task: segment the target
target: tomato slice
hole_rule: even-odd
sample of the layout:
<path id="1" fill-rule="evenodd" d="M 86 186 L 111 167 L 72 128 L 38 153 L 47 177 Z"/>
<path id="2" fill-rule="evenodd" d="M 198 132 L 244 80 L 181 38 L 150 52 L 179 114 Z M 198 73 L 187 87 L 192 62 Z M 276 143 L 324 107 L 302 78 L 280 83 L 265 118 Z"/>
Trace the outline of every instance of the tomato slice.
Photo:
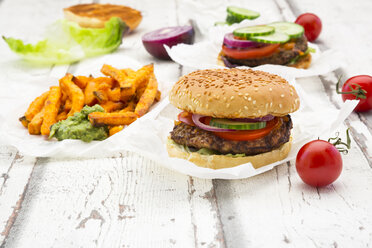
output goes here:
<path id="1" fill-rule="evenodd" d="M 226 132 L 214 132 L 212 133 L 219 137 L 224 139 L 238 141 L 242 141 L 253 140 L 261 138 L 267 135 L 268 134 L 280 123 L 281 119 L 277 117 L 272 120 L 267 122 L 267 123 L 266 127 L 261 129 L 255 130 L 251 130 Z"/>
<path id="2" fill-rule="evenodd" d="M 222 50 L 225 55 L 234 59 L 245 59 L 263 57 L 268 56 L 274 53 L 280 46 L 280 44 L 272 44 L 259 48 L 255 48 L 244 50 L 235 49 L 233 48 L 229 48 L 224 45 L 222 46 Z"/>
<path id="3" fill-rule="evenodd" d="M 195 126 L 195 125 L 192 119 L 192 114 L 186 111 L 184 111 L 178 114 L 178 120 L 189 125 L 194 126 Z"/>

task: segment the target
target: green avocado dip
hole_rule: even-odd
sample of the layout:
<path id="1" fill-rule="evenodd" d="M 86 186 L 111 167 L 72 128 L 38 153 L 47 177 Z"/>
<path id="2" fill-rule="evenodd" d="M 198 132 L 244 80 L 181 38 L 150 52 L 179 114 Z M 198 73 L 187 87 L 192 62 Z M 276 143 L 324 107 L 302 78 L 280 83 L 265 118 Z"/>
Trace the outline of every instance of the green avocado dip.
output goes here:
<path id="1" fill-rule="evenodd" d="M 108 127 L 95 127 L 89 122 L 88 115 L 93 112 L 104 112 L 104 109 L 99 105 L 97 104 L 91 107 L 86 106 L 80 111 L 69 117 L 65 120 L 60 121 L 52 125 L 49 138 L 55 137 L 60 141 L 66 139 L 79 139 L 85 142 L 89 142 L 93 140 L 105 140 L 108 136 Z"/>

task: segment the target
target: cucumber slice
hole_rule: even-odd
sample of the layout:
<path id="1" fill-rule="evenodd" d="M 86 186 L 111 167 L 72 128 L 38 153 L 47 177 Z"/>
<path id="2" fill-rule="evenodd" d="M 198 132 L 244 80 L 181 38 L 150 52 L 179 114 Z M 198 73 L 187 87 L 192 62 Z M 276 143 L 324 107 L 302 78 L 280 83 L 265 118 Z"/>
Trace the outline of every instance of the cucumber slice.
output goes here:
<path id="1" fill-rule="evenodd" d="M 276 32 L 274 33 L 269 35 L 263 36 L 255 36 L 249 37 L 249 40 L 256 41 L 254 42 L 259 42 L 273 44 L 279 44 L 288 42 L 290 39 L 290 37 L 286 34 L 278 32 Z"/>
<path id="2" fill-rule="evenodd" d="M 252 130 L 261 129 L 265 127 L 266 127 L 266 122 L 250 122 L 252 123 L 245 122 L 241 122 L 233 121 L 228 119 L 218 118 L 212 118 L 210 121 L 209 125 L 216 127 L 227 129 L 244 130 Z"/>
<path id="3" fill-rule="evenodd" d="M 262 25 L 258 25 L 256 26 L 252 26 L 239 28 L 234 30 L 233 33 L 235 36 L 247 39 L 254 36 L 260 36 L 273 34 L 275 32 L 275 28 L 270 26 Z"/>
<path id="4" fill-rule="evenodd" d="M 240 22 L 244 20 L 244 19 L 248 19 L 252 20 L 257 18 L 261 15 L 258 12 L 243 8 L 233 6 L 229 6 L 228 8 L 227 6 L 227 13 L 232 16 L 234 16 L 237 21 Z"/>
<path id="5" fill-rule="evenodd" d="M 238 19 L 237 18 L 229 14 L 228 14 L 226 18 L 226 23 L 228 23 L 230 25 L 235 23 L 239 23 L 242 21 Z"/>
<path id="6" fill-rule="evenodd" d="M 298 38 L 303 36 L 304 32 L 304 28 L 300 25 L 295 23 L 287 22 L 275 22 L 267 25 L 274 27 L 276 32 L 279 32 L 287 34 L 290 38 Z"/>

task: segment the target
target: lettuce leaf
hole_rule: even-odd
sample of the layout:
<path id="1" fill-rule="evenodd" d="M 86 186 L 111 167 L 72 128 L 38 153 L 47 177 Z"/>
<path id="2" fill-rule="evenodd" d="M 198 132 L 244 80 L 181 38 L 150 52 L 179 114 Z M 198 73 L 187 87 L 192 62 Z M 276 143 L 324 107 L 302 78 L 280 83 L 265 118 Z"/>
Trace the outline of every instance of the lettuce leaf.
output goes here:
<path id="1" fill-rule="evenodd" d="M 19 55 L 26 60 L 36 64 L 66 64 L 78 61 L 84 58 L 109 53 L 117 49 L 121 43 L 123 35 L 127 27 L 123 21 L 122 23 L 121 18 L 113 17 L 106 23 L 104 28 L 82 28 L 77 23 L 65 20 L 60 20 L 48 28 L 46 34 L 46 39 L 42 40 L 35 44 L 25 44 L 22 40 L 3 37 L 11 50 Z"/>

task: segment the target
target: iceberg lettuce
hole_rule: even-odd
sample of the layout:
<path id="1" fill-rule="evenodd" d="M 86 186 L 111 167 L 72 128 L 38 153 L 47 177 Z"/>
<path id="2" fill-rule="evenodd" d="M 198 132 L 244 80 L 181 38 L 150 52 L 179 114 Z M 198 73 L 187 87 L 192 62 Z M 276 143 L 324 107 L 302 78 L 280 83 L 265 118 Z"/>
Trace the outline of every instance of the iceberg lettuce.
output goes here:
<path id="1" fill-rule="evenodd" d="M 117 49 L 121 43 L 123 34 L 128 28 L 120 18 L 113 17 L 106 23 L 104 28 L 82 28 L 77 23 L 65 20 L 59 20 L 47 29 L 46 35 L 46 39 L 34 44 L 26 44 L 21 40 L 2 36 L 12 51 L 16 53 L 26 60 L 38 64 L 66 64 L 78 61 L 84 58 L 109 53 Z"/>

